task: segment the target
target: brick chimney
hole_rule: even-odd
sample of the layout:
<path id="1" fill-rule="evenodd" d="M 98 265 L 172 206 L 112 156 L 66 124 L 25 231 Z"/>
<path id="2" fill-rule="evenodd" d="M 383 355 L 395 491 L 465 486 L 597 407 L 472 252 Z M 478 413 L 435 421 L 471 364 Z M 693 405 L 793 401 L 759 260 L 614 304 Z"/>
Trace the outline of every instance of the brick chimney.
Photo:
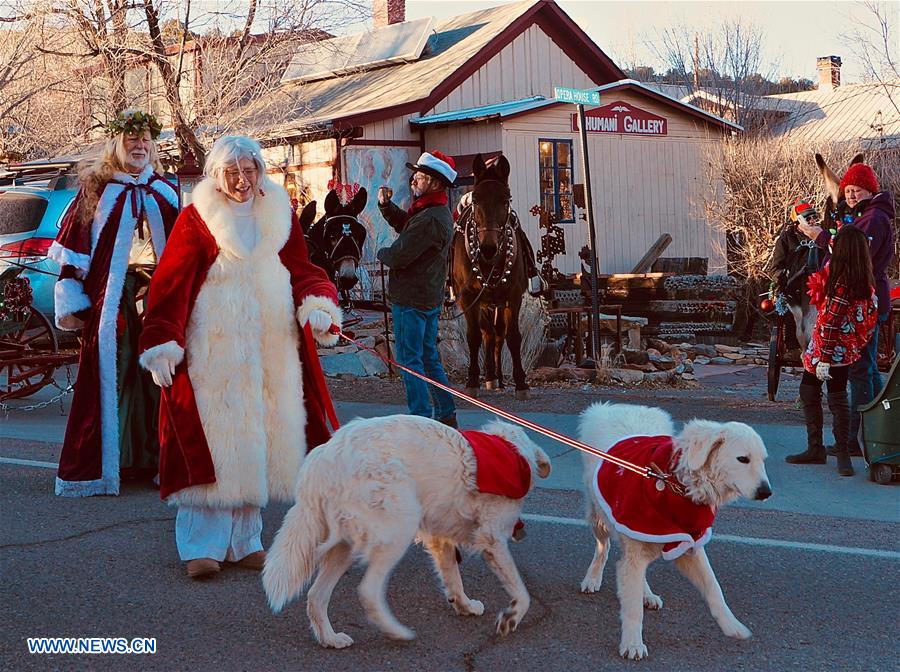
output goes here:
<path id="1" fill-rule="evenodd" d="M 373 7 L 373 20 L 374 28 L 380 28 L 388 25 L 405 22 L 405 0 L 374 0 Z"/>
<path id="2" fill-rule="evenodd" d="M 832 55 L 817 58 L 818 86 L 819 90 L 832 90 L 840 86 L 840 71 L 842 62 L 840 57 Z"/>

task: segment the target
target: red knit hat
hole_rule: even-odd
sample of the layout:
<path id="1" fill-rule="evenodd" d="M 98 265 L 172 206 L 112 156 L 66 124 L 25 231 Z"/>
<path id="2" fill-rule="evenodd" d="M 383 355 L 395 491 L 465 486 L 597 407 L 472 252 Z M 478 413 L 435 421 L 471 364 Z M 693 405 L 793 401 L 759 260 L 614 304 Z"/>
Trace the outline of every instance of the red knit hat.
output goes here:
<path id="1" fill-rule="evenodd" d="M 869 165 L 862 163 L 858 163 L 851 166 L 844 175 L 840 183 L 840 191 L 842 195 L 846 187 L 850 185 L 859 187 L 874 194 L 880 191 L 878 180 L 873 170 Z"/>

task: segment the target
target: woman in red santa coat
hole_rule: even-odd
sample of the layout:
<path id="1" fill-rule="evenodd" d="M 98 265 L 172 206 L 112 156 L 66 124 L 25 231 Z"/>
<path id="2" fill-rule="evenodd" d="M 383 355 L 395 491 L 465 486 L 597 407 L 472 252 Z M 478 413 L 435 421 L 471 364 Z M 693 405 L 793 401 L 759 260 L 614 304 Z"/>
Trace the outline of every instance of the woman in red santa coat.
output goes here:
<path id="1" fill-rule="evenodd" d="M 287 192 L 267 177 L 259 143 L 244 137 L 220 137 L 206 158 L 205 179 L 194 188 L 191 205 L 180 214 L 151 285 L 140 345 L 140 363 L 163 389 L 160 416 L 160 496 L 179 507 L 176 519 L 176 544 L 189 576 L 201 578 L 219 572 L 223 560 L 261 570 L 265 557 L 260 538 L 262 524 L 260 510 L 269 500 L 292 501 L 295 478 L 306 451 L 330 437 L 323 410 L 329 401 L 312 340 L 303 338 L 306 327 L 320 344 L 332 345 L 338 340 L 328 329 L 342 320 L 335 288 L 322 269 L 310 263 L 301 227 L 293 212 Z"/>
<path id="2" fill-rule="evenodd" d="M 162 254 L 180 205 L 177 189 L 163 178 L 155 142 L 161 128 L 153 116 L 137 110 L 124 110 L 109 124 L 110 136 L 98 158 L 89 160 L 79 173 L 80 190 L 62 222 L 61 231 L 47 254 L 61 266 L 60 280 L 55 285 L 56 326 L 65 330 L 81 330 L 82 342 L 78 375 L 56 479 L 56 495 L 68 496 L 118 495 L 121 470 L 151 477 L 156 474 L 158 448 L 156 423 L 159 393 L 137 363 L 137 344 L 140 327 L 135 294 L 143 281 L 140 269 L 152 268 Z"/>

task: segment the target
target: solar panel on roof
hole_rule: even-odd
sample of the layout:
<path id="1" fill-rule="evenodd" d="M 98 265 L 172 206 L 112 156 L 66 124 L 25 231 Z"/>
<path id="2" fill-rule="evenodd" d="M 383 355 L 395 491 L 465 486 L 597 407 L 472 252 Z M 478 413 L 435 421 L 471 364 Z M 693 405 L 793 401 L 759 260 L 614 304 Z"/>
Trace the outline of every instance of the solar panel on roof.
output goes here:
<path id="1" fill-rule="evenodd" d="M 309 46 L 294 55 L 282 78 L 282 82 L 308 82 L 395 63 L 415 61 L 421 57 L 431 32 L 434 20 L 431 16 L 416 20 L 386 26 L 377 30 L 324 40 Z"/>

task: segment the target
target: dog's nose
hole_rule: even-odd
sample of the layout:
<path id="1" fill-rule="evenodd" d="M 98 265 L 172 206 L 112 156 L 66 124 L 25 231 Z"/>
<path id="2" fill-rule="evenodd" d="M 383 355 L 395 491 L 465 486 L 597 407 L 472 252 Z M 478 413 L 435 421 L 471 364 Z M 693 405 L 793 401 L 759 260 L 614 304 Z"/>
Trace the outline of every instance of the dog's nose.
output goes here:
<path id="1" fill-rule="evenodd" d="M 770 486 L 768 483 L 764 483 L 757 488 L 754 499 L 760 501 L 766 500 L 768 498 L 772 495 L 772 491 Z"/>

